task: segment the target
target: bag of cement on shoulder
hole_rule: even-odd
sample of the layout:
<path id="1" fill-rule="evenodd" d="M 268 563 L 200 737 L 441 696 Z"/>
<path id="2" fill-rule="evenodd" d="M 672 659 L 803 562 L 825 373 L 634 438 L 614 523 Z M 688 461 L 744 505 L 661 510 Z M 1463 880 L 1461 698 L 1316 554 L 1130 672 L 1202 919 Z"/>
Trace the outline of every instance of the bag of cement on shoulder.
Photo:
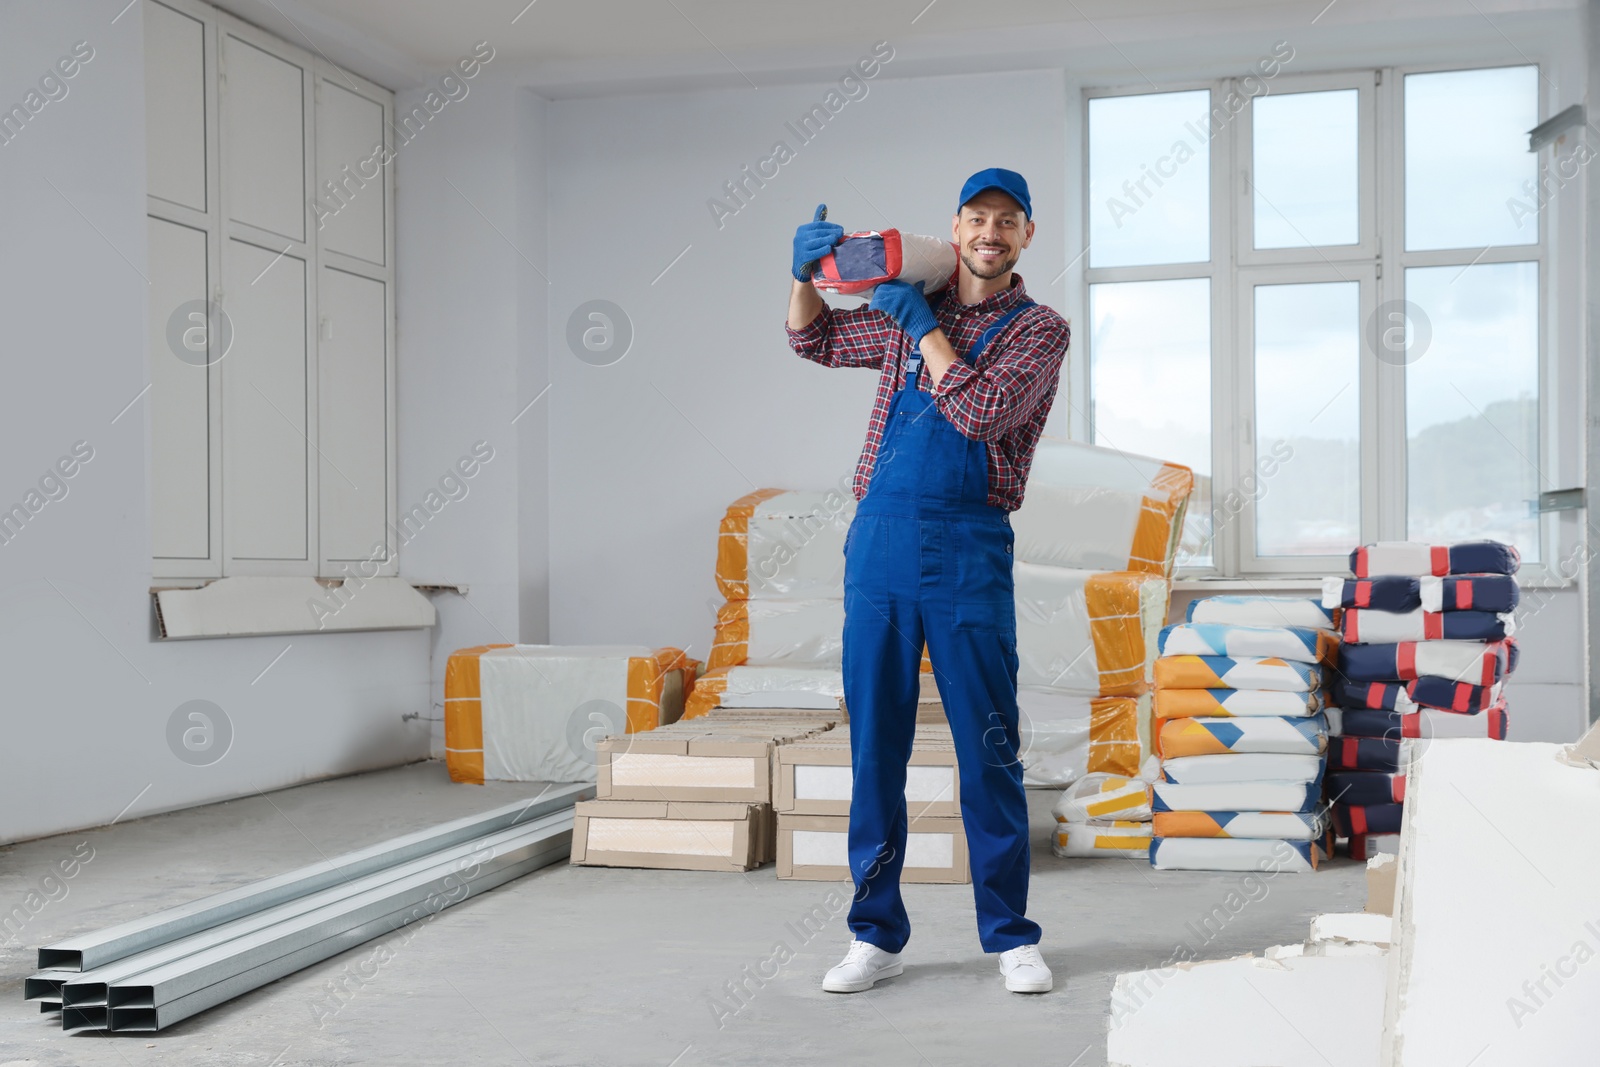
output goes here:
<path id="1" fill-rule="evenodd" d="M 834 250 L 821 258 L 811 278 L 812 284 L 823 292 L 870 297 L 878 284 L 892 279 L 914 284 L 924 282 L 924 295 L 931 296 L 949 283 L 956 271 L 957 255 L 955 245 L 947 240 L 930 236 L 902 233 L 895 228 L 878 231 L 864 231 L 847 234 Z"/>

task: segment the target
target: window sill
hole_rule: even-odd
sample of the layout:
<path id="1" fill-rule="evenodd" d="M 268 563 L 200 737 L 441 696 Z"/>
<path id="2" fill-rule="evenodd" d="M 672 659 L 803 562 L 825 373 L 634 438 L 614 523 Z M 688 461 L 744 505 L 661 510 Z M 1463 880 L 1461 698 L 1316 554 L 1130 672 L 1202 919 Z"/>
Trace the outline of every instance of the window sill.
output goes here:
<path id="1" fill-rule="evenodd" d="M 216 580 L 198 588 L 156 587 L 151 590 L 158 636 L 165 640 L 369 630 L 421 629 L 434 626 L 438 617 L 430 600 L 400 578 L 373 578 L 326 584 L 310 577 L 232 577 Z"/>
<path id="2" fill-rule="evenodd" d="M 1255 578 L 1195 577 L 1173 579 L 1173 592 L 1198 591 L 1211 593 L 1224 592 L 1289 592 L 1310 590 L 1320 592 L 1321 577 L 1293 578 L 1276 576 Z"/>

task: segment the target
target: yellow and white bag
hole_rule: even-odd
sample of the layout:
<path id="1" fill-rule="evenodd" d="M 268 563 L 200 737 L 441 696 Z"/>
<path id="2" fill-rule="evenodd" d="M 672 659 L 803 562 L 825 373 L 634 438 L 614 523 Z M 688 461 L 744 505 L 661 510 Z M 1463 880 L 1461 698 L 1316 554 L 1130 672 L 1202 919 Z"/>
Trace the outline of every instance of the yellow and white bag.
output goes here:
<path id="1" fill-rule="evenodd" d="M 1110 820 L 1123 821 L 1149 821 L 1152 817 L 1149 784 L 1141 779 L 1111 774 L 1096 773 L 1087 775 L 1064 790 L 1052 810 L 1057 823 L 1080 823 Z"/>
<path id="2" fill-rule="evenodd" d="M 1107 822 L 1058 823 L 1052 849 L 1055 855 L 1066 858 L 1081 858 L 1119 856 L 1147 859 L 1152 838 L 1152 824 L 1148 822 L 1119 820 Z"/>

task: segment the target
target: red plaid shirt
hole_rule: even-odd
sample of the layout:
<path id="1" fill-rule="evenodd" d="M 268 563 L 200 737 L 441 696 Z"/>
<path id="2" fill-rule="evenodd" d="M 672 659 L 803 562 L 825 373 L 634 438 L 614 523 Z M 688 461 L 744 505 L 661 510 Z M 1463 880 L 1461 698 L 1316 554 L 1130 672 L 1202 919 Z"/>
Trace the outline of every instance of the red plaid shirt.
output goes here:
<path id="1" fill-rule="evenodd" d="M 986 347 L 976 368 L 959 358 L 931 390 L 936 407 L 963 435 L 988 444 L 988 504 L 1012 511 L 1020 506 L 1037 442 L 1053 404 L 1070 339 L 1070 326 L 1055 310 L 1038 304 L 1024 311 Z M 909 338 L 888 315 L 864 307 L 839 311 L 826 306 L 803 330 L 787 329 L 790 346 L 802 357 L 828 367 L 876 367 L 881 373 L 864 444 L 851 489 L 857 501 L 866 494 L 894 392 L 904 380 L 907 361 L 915 352 Z M 967 353 L 984 330 L 1027 295 L 1020 275 L 1013 275 L 1012 285 L 974 305 L 962 305 L 952 292 L 936 307 L 936 319 L 958 354 Z M 929 389 L 930 375 L 925 364 L 918 376 L 918 388 Z"/>

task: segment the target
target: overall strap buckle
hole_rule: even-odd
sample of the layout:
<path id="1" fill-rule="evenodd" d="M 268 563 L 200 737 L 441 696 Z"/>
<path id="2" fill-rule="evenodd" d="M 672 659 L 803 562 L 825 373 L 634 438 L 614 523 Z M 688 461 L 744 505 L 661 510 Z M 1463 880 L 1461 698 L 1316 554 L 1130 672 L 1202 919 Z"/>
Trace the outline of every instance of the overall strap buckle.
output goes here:
<path id="1" fill-rule="evenodd" d="M 922 361 L 920 355 L 913 355 L 908 361 L 904 381 L 905 387 L 912 390 L 917 388 L 916 384 Z"/>

